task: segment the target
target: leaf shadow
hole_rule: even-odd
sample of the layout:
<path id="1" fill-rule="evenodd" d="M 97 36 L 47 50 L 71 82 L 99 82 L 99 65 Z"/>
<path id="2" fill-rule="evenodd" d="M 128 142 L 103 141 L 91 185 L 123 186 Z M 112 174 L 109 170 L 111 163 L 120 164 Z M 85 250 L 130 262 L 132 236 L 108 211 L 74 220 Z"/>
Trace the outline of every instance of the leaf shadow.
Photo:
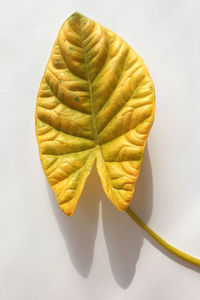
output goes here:
<path id="1" fill-rule="evenodd" d="M 60 209 L 58 205 L 54 194 L 46 180 L 51 206 L 60 230 L 62 234 L 69 252 L 72 262 L 77 271 L 84 277 L 88 276 L 92 265 L 94 250 L 94 245 L 97 231 L 99 214 L 99 202 L 101 199 L 102 207 L 102 218 L 104 234 L 108 251 L 112 273 L 117 283 L 124 289 L 130 285 L 134 276 L 137 262 L 144 237 L 140 228 L 128 217 L 126 213 L 119 212 L 111 203 L 106 196 L 101 185 L 96 169 L 93 167 L 75 212 L 72 218 L 66 216 Z M 152 200 L 153 194 L 151 165 L 147 145 L 144 152 L 144 158 L 140 173 L 136 186 L 133 203 L 134 209 L 143 219 L 147 223 L 152 210 Z"/>
<path id="2" fill-rule="evenodd" d="M 104 196 L 102 199 L 102 214 L 104 234 L 108 250 L 111 267 L 113 275 L 117 283 L 124 289 L 129 287 L 135 275 L 137 262 L 139 257 L 144 238 L 150 242 L 153 247 L 154 247 L 170 259 L 186 268 L 190 269 L 200 274 L 200 268 L 176 256 L 167 250 L 156 241 L 147 233 L 138 226 L 126 213 L 122 213 L 116 210 L 112 204 Z M 143 221 L 147 224 L 152 212 L 153 204 L 153 181 L 151 163 L 148 151 L 148 146 L 146 146 L 144 153 L 144 158 L 140 173 L 136 186 L 131 207 Z"/>
<path id="3" fill-rule="evenodd" d="M 137 262 L 139 257 L 144 238 L 145 238 L 156 248 L 169 258 L 185 267 L 200 273 L 199 267 L 184 261 L 169 252 L 161 246 L 126 215 L 128 214 L 117 211 L 105 195 L 102 187 L 95 167 L 93 167 L 86 184 L 75 213 L 72 218 L 66 216 L 60 209 L 58 205 L 54 194 L 46 180 L 51 206 L 57 222 L 66 244 L 72 263 L 81 276 L 87 277 L 90 271 L 92 264 L 94 252 L 94 246 L 97 232 L 99 213 L 99 202 L 101 199 L 102 209 L 102 221 L 104 234 L 109 256 L 112 273 L 118 285 L 125 289 L 129 287 L 135 275 Z M 144 152 L 144 157 L 131 206 L 135 212 L 139 215 L 144 222 L 147 223 L 151 215 L 153 204 L 153 184 L 151 163 L 147 145 Z"/>
<path id="4" fill-rule="evenodd" d="M 73 217 L 68 217 L 62 212 L 57 203 L 56 198 L 47 181 L 47 183 L 50 201 L 57 222 L 64 239 L 72 262 L 77 271 L 84 277 L 86 278 L 90 271 L 92 264 L 94 252 L 94 245 L 97 231 L 99 212 L 99 201 L 97 195 L 101 194 L 101 185 L 96 185 L 97 179 L 97 175 L 93 167 L 89 176 L 85 187 L 80 199 L 76 210 Z"/>
<path id="5" fill-rule="evenodd" d="M 136 265 L 139 258 L 141 248 L 143 243 L 144 235 L 139 227 L 129 218 L 125 212 L 123 213 L 116 210 L 116 209 L 104 195 L 102 202 L 102 214 L 104 234 L 109 255 L 110 263 L 113 275 L 117 283 L 124 289 L 128 288 L 132 281 L 136 270 Z M 135 187 L 135 192 L 133 197 L 133 201 L 131 205 L 136 213 L 141 216 L 146 223 L 151 215 L 153 200 L 152 170 L 147 146 L 145 147 L 143 162 L 142 164 L 139 177 Z"/>

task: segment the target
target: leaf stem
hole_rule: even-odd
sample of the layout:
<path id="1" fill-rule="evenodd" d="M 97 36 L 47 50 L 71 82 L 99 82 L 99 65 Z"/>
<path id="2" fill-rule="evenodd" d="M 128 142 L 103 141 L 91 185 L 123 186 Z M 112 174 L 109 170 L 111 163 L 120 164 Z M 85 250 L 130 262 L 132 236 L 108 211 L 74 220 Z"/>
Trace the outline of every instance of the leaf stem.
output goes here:
<path id="1" fill-rule="evenodd" d="M 155 240 L 162 246 L 170 252 L 177 256 L 178 257 L 190 263 L 195 265 L 200 266 L 200 259 L 194 257 L 176 248 L 168 243 L 158 235 L 151 229 L 134 213 L 130 207 L 129 206 L 126 210 L 126 213 L 142 228 Z"/>

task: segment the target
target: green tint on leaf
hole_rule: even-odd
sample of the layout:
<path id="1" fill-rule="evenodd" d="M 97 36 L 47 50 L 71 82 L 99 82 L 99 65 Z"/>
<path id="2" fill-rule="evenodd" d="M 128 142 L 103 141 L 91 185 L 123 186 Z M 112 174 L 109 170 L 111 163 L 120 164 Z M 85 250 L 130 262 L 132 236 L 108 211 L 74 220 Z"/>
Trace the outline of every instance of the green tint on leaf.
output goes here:
<path id="1" fill-rule="evenodd" d="M 148 71 L 141 58 L 117 35 L 97 23 L 78 13 L 73 13 L 62 26 L 55 43 L 42 80 L 38 94 L 36 112 L 36 131 L 42 165 L 50 185 L 55 193 L 59 206 L 66 214 L 71 216 L 75 210 L 82 191 L 95 159 L 97 159 L 97 169 L 106 195 L 119 210 L 124 210 L 129 206 L 134 190 L 134 186 L 138 176 L 143 156 L 146 140 L 153 122 L 154 114 L 154 87 Z"/>

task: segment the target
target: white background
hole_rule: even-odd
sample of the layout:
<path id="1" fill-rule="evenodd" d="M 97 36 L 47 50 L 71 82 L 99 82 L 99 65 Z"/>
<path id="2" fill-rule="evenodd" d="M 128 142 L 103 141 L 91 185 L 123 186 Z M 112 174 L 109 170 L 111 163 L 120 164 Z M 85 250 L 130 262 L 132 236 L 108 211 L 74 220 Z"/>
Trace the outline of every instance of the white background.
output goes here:
<path id="1" fill-rule="evenodd" d="M 0 155 L 1 159 L 0 192 L 0 300 L 7 300 L 129 300 L 200 300 L 200 269 L 182 261 L 161 248 L 139 228 L 133 222 L 126 213 L 121 213 L 116 210 L 105 196 L 95 169 L 93 168 L 75 214 L 71 219 L 65 216 L 58 207 L 54 195 L 48 185 L 40 164 L 34 126 L 34 115 L 36 98 L 40 82 L 53 45 L 61 25 L 74 11 L 79 11 L 115 32 L 128 42 L 144 60 L 154 81 L 156 90 L 156 114 L 145 155 L 132 206 L 137 213 L 158 233 L 172 244 L 200 258 L 200 178 L 199 174 L 200 166 L 200 33 L 200 4 L 199 0 L 159 1 L 129 0 L 111 1 L 106 0 L 92 1 L 63 0 L 51 1 L 32 0 L 20 1 L 5 0 L 0 3 L 0 80 L 1 86 L 0 113 Z"/>

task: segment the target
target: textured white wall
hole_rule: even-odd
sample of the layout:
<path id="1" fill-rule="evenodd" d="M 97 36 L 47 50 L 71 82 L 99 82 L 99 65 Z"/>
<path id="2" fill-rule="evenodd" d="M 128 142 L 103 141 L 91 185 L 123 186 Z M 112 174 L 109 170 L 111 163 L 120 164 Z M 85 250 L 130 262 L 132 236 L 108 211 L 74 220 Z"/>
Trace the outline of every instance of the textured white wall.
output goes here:
<path id="1" fill-rule="evenodd" d="M 65 0 L 49 1 L 29 0 L 19 1 L 3 0 L 0 5 L 0 46 L 1 117 L 0 136 L 1 140 L 0 153 L 1 160 L 0 191 L 1 204 L 0 215 L 0 300 L 62 300 L 66 299 L 81 300 L 161 300 L 199 300 L 200 289 L 199 270 L 167 253 L 147 236 L 125 213 L 119 213 L 109 202 L 104 194 L 95 169 L 91 173 L 77 210 L 73 218 L 67 218 L 60 210 L 43 174 L 39 159 L 34 129 L 34 114 L 37 91 L 56 36 L 61 25 L 68 16 L 75 11 L 79 11 L 115 32 L 128 42 L 145 61 L 156 87 L 156 117 L 149 139 L 132 206 L 145 221 L 158 233 L 176 246 L 200 258 L 200 223 L 199 218 L 200 210 L 199 179 L 200 159 L 199 155 L 200 143 L 199 135 L 200 125 L 200 86 L 199 82 L 200 58 L 200 2 L 191 0 L 167 1 L 152 0 L 90 1 Z"/>

